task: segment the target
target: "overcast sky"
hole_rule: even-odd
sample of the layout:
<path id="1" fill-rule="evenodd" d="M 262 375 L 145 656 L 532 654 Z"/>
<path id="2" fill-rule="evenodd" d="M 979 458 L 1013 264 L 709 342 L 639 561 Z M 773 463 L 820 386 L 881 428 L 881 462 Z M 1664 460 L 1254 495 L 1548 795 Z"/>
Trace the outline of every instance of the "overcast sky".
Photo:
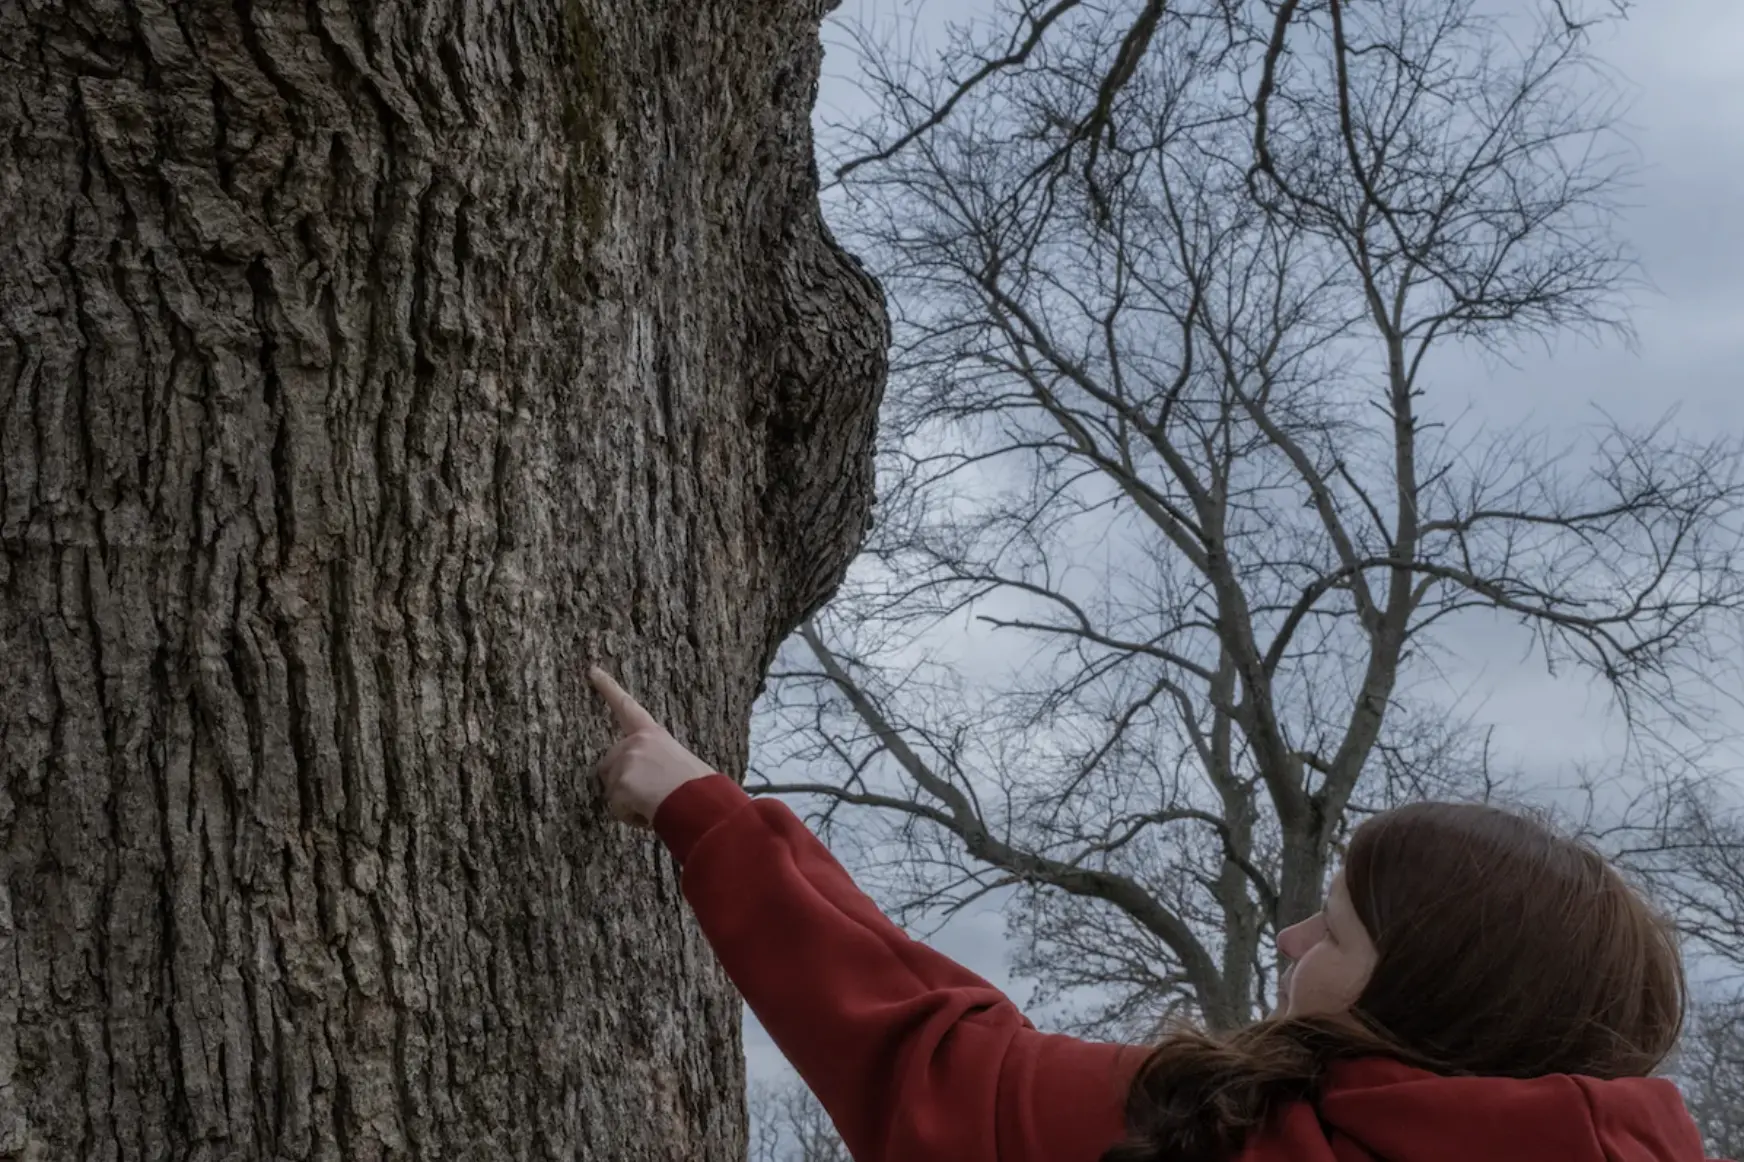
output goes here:
<path id="1" fill-rule="evenodd" d="M 1526 422 L 1549 428 L 1591 420 L 1596 405 L 1622 420 L 1652 420 L 1676 405 L 1679 424 L 1703 432 L 1744 431 L 1744 4 L 1737 0 L 1648 0 L 1605 45 L 1603 55 L 1630 84 L 1629 135 L 1643 167 L 1622 230 L 1641 256 L 1653 289 L 1638 295 L 1633 316 L 1638 333 L 1637 349 L 1569 342 L 1548 356 L 1529 356 L 1516 368 L 1458 368 L 1449 372 L 1489 420 L 1501 425 Z M 1462 643 L 1463 660 L 1484 697 L 1478 712 L 1499 727 L 1495 745 L 1519 766 L 1549 770 L 1580 759 L 1603 759 L 1614 740 L 1602 701 L 1579 682 L 1551 679 L 1540 666 L 1521 666 L 1520 638 L 1497 634 Z M 1007 970 L 1003 921 L 995 911 L 985 910 L 955 920 L 931 943 L 1022 999 Z M 923 40 L 937 37 L 948 22 L 975 19 L 994 10 L 986 0 L 847 0 L 831 21 L 902 18 L 917 19 Z M 819 116 L 856 107 L 855 63 L 838 29 L 826 28 L 827 59 Z M 745 1043 L 753 1080 L 786 1077 L 786 1067 L 765 1034 L 748 1018 Z"/>

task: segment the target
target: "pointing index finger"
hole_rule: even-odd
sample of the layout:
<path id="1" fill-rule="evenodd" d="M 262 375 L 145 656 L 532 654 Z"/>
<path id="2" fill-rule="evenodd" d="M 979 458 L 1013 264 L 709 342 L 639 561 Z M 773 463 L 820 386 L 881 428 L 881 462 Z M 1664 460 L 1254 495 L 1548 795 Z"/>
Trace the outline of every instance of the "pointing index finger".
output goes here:
<path id="1" fill-rule="evenodd" d="M 607 673 L 596 665 L 589 670 L 590 681 L 607 703 L 620 730 L 627 734 L 650 728 L 657 728 L 658 724 L 650 713 L 644 708 Z"/>

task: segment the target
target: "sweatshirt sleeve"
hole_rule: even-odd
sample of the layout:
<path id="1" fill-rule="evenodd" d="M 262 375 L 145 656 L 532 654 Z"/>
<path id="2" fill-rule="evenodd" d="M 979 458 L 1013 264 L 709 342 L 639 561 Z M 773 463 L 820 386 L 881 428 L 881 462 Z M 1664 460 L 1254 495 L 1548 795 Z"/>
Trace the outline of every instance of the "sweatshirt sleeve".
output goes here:
<path id="1" fill-rule="evenodd" d="M 1144 1054 L 1142 1050 L 1038 1033 L 1003 993 L 965 968 L 905 935 L 856 887 L 849 875 L 783 802 L 751 799 L 732 781 L 719 775 L 685 784 L 666 799 L 653 822 L 657 832 L 683 865 L 683 890 L 721 963 L 757 1017 L 829 1113 L 857 1162 L 1093 1162 L 1122 1136 L 1125 1091 Z"/>

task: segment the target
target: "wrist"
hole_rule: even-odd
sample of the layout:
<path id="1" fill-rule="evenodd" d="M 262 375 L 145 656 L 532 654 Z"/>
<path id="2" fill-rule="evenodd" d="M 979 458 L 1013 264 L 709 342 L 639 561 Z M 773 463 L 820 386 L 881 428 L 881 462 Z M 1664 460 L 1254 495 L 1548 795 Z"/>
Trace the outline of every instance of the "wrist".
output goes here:
<path id="1" fill-rule="evenodd" d="M 704 835 L 739 809 L 752 803 L 751 797 L 732 779 L 717 772 L 710 772 L 682 784 L 666 797 L 653 819 L 653 827 L 659 837 L 681 863 L 686 862 Z"/>

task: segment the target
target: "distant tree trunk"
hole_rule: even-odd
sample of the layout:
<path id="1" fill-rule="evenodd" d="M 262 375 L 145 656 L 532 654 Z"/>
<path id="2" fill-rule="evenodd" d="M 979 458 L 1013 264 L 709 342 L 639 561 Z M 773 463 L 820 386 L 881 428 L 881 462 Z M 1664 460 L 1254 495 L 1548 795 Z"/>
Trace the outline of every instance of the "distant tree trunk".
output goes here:
<path id="1" fill-rule="evenodd" d="M 79 1159 L 739 1159 L 745 1150 L 737 1004 L 682 910 L 673 869 L 650 841 L 608 824 L 587 771 L 609 738 L 583 666 L 602 659 L 684 739 L 731 770 L 743 769 L 749 708 L 774 645 L 837 583 L 865 528 L 885 331 L 880 292 L 822 227 L 810 152 L 821 0 L 449 0 L 0 3 L 0 1074 L 0 1159 Z"/>

